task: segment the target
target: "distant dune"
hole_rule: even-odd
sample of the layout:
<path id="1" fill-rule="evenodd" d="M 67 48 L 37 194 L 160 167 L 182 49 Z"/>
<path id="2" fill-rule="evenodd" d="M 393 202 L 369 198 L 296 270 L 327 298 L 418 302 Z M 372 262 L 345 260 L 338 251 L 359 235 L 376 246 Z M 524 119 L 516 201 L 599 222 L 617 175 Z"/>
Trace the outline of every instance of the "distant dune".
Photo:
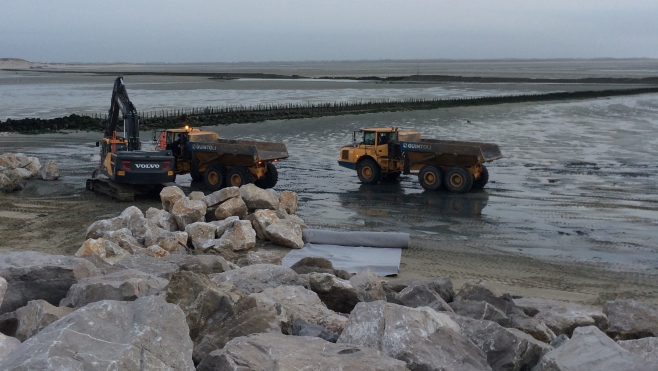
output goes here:
<path id="1" fill-rule="evenodd" d="M 39 68 L 47 68 L 48 64 L 37 62 L 31 62 L 23 59 L 15 58 L 0 58 L 0 69 L 16 69 Z"/>

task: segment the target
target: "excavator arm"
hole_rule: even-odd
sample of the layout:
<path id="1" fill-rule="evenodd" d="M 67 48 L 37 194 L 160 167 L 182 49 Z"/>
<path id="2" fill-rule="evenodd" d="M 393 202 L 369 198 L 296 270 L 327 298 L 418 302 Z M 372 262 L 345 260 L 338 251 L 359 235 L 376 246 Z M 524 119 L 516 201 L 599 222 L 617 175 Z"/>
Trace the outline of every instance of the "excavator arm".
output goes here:
<path id="1" fill-rule="evenodd" d="M 112 138 L 117 129 L 119 121 L 119 112 L 121 112 L 124 120 L 124 130 L 128 145 L 128 151 L 141 150 L 141 143 L 139 137 L 140 126 L 138 113 L 135 107 L 128 97 L 126 87 L 123 81 L 123 77 L 119 76 L 115 81 L 112 95 L 111 106 L 109 112 L 109 118 L 105 133 L 105 138 Z"/>

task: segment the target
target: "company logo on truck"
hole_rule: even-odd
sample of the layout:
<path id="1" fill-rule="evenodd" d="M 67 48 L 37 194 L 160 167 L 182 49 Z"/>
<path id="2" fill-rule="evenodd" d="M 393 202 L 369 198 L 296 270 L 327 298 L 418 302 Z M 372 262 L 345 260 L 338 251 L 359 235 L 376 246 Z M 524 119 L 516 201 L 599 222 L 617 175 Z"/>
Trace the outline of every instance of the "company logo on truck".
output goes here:
<path id="1" fill-rule="evenodd" d="M 190 143 L 190 146 L 192 150 L 199 151 L 213 151 L 213 152 L 217 151 L 217 146 L 212 144 L 198 143 Z"/>
<path id="2" fill-rule="evenodd" d="M 158 169 L 160 168 L 160 164 L 135 164 L 135 167 L 139 169 Z"/>
<path id="3" fill-rule="evenodd" d="M 403 150 L 420 151 L 431 151 L 431 145 L 427 144 L 417 143 L 401 142 L 402 148 Z"/>

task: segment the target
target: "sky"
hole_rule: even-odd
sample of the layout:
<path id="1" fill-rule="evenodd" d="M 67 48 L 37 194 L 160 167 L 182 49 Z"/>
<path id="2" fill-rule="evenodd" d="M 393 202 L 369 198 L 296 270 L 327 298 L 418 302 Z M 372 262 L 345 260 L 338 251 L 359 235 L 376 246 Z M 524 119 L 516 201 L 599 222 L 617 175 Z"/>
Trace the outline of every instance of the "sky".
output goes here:
<path id="1" fill-rule="evenodd" d="M 0 0 L 0 58 L 20 58 L 32 61 L 100 63 L 124 62 L 141 63 L 171 63 L 273 61 L 419 59 L 592 58 L 658 58 L 658 1 L 652 0 L 373 0 L 182 0 Z"/>

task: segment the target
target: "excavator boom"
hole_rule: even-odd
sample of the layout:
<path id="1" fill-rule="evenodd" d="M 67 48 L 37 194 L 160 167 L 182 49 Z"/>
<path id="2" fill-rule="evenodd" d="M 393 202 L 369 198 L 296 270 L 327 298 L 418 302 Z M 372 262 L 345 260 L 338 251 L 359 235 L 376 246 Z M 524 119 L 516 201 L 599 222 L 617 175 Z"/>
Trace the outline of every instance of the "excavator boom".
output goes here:
<path id="1" fill-rule="evenodd" d="M 105 131 L 105 138 L 111 139 L 119 126 L 119 113 L 121 112 L 124 122 L 123 132 L 127 142 L 128 151 L 138 150 L 141 149 L 141 143 L 139 137 L 140 126 L 139 117 L 136 108 L 130 100 L 125 85 L 123 81 L 123 77 L 119 76 L 115 81 L 112 96 L 111 104 L 108 117 L 109 117 L 108 124 Z"/>

